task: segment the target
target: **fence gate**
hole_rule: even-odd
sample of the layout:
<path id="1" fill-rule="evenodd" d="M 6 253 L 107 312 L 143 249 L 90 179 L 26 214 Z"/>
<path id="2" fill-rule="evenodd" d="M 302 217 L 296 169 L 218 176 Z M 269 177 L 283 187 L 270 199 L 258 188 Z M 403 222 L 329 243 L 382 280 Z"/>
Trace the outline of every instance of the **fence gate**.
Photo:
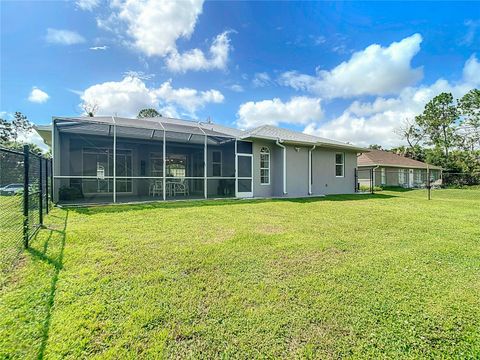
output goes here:
<path id="1" fill-rule="evenodd" d="M 29 147 L 25 145 L 23 151 L 17 151 L 0 147 L 0 282 L 1 284 L 5 274 L 11 269 L 18 258 L 23 248 L 28 246 L 29 241 L 43 223 L 43 218 L 50 210 L 52 202 L 52 164 L 51 160 L 36 154 L 31 153 Z"/>
<path id="2" fill-rule="evenodd" d="M 373 169 L 368 169 L 363 168 L 359 169 L 355 169 L 355 191 L 358 192 L 364 192 L 373 193 L 374 183 L 374 174 Z"/>

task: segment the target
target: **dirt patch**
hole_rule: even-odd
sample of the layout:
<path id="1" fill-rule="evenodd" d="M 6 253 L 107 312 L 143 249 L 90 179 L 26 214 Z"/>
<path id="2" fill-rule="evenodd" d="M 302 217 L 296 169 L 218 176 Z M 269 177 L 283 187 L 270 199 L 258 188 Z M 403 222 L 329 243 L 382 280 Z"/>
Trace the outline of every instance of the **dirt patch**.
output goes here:
<path id="1" fill-rule="evenodd" d="M 280 234 L 284 233 L 285 232 L 284 228 L 280 225 L 272 224 L 262 224 L 255 229 L 256 232 L 263 235 Z"/>

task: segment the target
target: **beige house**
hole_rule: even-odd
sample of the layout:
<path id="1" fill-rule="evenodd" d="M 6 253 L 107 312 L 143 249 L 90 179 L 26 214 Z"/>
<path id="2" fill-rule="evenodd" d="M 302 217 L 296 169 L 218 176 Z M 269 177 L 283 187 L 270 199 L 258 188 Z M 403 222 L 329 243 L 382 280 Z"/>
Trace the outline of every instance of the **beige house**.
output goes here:
<path id="1" fill-rule="evenodd" d="M 358 177 L 358 181 L 360 185 L 387 186 L 399 186 L 408 188 L 417 187 L 423 187 L 427 185 L 427 172 L 430 172 L 430 181 L 432 185 L 441 185 L 442 177 L 442 168 L 386 151 L 380 150 L 371 150 L 370 152 L 362 153 L 357 157 Z"/>

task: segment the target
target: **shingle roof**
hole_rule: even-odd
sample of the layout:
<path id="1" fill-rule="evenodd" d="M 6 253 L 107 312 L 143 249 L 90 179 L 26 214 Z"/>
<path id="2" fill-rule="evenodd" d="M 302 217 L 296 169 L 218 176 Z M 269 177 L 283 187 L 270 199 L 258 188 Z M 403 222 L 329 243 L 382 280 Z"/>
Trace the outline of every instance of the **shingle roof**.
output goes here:
<path id="1" fill-rule="evenodd" d="M 324 146 L 347 148 L 354 150 L 367 151 L 367 149 L 360 148 L 353 145 L 333 140 L 311 135 L 287 129 L 277 127 L 270 125 L 264 125 L 246 132 L 243 137 L 246 138 L 257 138 L 275 140 L 280 140 L 286 142 Z"/>
<path id="2" fill-rule="evenodd" d="M 367 153 L 362 153 L 357 159 L 357 163 L 359 167 L 372 166 L 391 166 L 395 167 L 416 168 L 422 168 L 426 169 L 427 165 L 426 163 L 412 159 L 386 151 L 380 150 L 371 150 Z M 440 169 L 442 168 L 437 166 L 431 165 L 427 166 L 431 169 Z"/>

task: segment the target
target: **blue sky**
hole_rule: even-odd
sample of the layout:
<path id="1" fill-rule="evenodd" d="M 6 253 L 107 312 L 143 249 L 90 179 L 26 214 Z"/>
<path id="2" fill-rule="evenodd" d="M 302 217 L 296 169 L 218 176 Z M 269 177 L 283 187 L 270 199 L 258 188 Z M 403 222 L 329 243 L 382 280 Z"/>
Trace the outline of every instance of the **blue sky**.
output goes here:
<path id="1" fill-rule="evenodd" d="M 317 135 L 364 145 L 376 142 L 390 147 L 402 143 L 395 130 L 402 122 L 420 112 L 427 100 L 442 91 L 450 91 L 458 98 L 471 88 L 480 86 L 480 5 L 474 2 L 383 3 L 379 2 L 218 2 L 182 1 L 173 2 L 120 0 L 110 1 L 81 0 L 72 2 L 1 1 L 1 80 L 0 111 L 5 118 L 15 111 L 23 111 L 34 123 L 47 124 L 53 115 L 74 116 L 82 113 L 81 103 L 98 107 L 98 114 L 133 116 L 143 107 L 155 107 L 167 116 L 204 120 L 209 117 L 215 122 L 241 128 L 248 128 L 264 124 L 278 125 Z"/>

